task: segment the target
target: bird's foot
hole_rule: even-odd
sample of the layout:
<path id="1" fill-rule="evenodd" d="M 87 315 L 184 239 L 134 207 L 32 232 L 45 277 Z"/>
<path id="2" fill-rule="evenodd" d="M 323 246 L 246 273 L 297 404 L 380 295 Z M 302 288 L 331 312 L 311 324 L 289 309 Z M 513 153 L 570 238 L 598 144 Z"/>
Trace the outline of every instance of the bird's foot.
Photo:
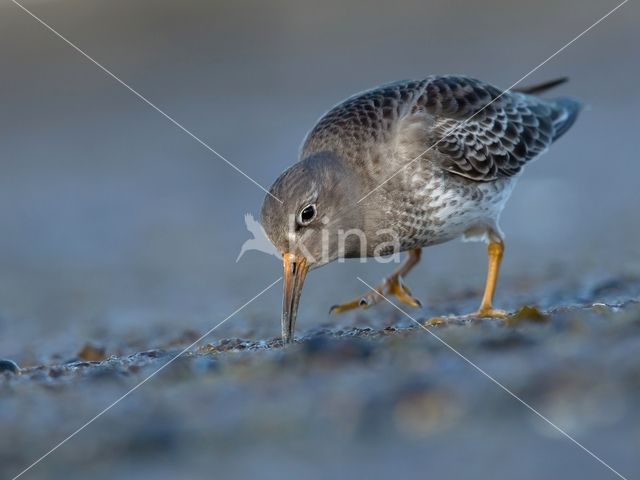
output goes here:
<path id="1" fill-rule="evenodd" d="M 442 326 L 447 324 L 447 318 L 441 316 L 439 317 L 434 317 L 424 322 L 423 321 L 423 325 L 427 327 L 430 326 Z"/>
<path id="2" fill-rule="evenodd" d="M 382 284 L 364 295 L 349 302 L 332 306 L 329 313 L 340 313 L 359 308 L 365 309 L 378 303 L 386 297 L 390 296 L 394 296 L 401 302 L 412 307 L 417 308 L 422 306 L 421 302 L 412 295 L 408 287 L 402 282 L 402 278 L 398 275 L 392 275 L 386 279 Z"/>
<path id="3" fill-rule="evenodd" d="M 480 307 L 478 311 L 477 311 L 470 315 L 472 316 L 484 318 L 497 318 L 504 319 L 509 316 L 509 312 L 503 310 L 495 309 L 492 307 Z"/>

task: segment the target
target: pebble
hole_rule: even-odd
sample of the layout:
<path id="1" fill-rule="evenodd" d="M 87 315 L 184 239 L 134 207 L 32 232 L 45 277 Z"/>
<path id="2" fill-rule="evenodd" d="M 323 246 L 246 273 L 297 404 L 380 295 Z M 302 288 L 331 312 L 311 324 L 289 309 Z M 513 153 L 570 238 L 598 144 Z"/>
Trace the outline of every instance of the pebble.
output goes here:
<path id="1" fill-rule="evenodd" d="M 17 374 L 20 372 L 20 368 L 14 361 L 6 359 L 0 359 L 0 373 L 4 372 L 8 372 L 12 373 Z"/>
<path id="2" fill-rule="evenodd" d="M 103 361 L 106 357 L 106 351 L 104 347 L 94 345 L 87 343 L 77 355 L 79 359 L 86 361 Z"/>
<path id="3" fill-rule="evenodd" d="M 537 307 L 529 305 L 525 305 L 512 315 L 506 319 L 506 324 L 509 326 L 514 326 L 518 324 L 526 321 L 536 323 L 544 323 L 549 321 L 549 316 Z"/>

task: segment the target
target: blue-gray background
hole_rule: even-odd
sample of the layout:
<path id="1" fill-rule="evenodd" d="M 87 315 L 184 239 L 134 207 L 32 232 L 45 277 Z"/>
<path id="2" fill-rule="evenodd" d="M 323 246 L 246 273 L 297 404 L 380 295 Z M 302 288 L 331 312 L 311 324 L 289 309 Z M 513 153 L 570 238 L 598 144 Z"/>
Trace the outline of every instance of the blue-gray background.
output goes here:
<path id="1" fill-rule="evenodd" d="M 128 338 L 178 326 L 202 330 L 234 310 L 281 273 L 276 259 L 253 252 L 234 263 L 241 245 L 249 236 L 244 227 L 243 213 L 258 213 L 265 194 L 11 3 L 4 0 L 0 7 L 0 297 L 0 352 L 16 356 L 31 350 L 46 353 L 74 350 L 81 338 Z M 111 1 L 33 1 L 24 3 L 57 30 L 266 187 L 297 158 L 298 147 L 305 133 L 326 109 L 355 92 L 389 81 L 438 73 L 463 73 L 508 87 L 616 5 L 615 1 L 520 2 L 358 2 L 240 1 L 229 2 Z M 533 74 L 524 84 L 567 75 L 572 81 L 556 92 L 580 97 L 587 106 L 576 126 L 537 162 L 527 169 L 506 209 L 502 224 L 508 238 L 503 285 L 541 279 L 640 269 L 639 251 L 637 131 L 639 57 L 638 5 L 630 2 Z M 482 245 L 455 242 L 425 251 L 424 264 L 409 277 L 415 293 L 429 304 L 448 292 L 481 288 L 486 261 Z M 376 282 L 390 266 L 352 264 L 330 266 L 309 276 L 299 320 L 301 329 L 333 320 L 326 315 L 328 306 L 356 295 L 363 290 L 355 275 Z M 236 317 L 220 334 L 277 336 L 280 296 L 277 288 Z"/>

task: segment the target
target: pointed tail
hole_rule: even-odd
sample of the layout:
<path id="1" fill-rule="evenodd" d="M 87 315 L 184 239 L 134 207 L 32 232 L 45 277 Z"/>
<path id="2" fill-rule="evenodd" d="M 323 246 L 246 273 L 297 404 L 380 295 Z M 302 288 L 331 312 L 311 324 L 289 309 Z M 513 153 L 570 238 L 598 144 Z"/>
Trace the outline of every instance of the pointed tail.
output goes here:
<path id="1" fill-rule="evenodd" d="M 555 141 L 565 133 L 573 125 L 579 114 L 583 106 L 581 102 L 571 97 L 560 97 L 552 100 L 552 101 L 557 110 L 557 115 L 553 120 L 555 131 L 553 140 Z"/>

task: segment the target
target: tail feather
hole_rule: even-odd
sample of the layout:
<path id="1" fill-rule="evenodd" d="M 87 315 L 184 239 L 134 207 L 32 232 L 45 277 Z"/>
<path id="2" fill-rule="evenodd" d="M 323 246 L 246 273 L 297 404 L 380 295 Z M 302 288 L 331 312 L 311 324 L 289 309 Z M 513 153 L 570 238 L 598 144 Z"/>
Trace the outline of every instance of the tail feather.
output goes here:
<path id="1" fill-rule="evenodd" d="M 565 83 L 569 80 L 568 77 L 563 77 L 537 84 L 515 89 L 513 91 L 532 95 L 542 93 L 555 87 Z"/>
<path id="2" fill-rule="evenodd" d="M 552 100 L 552 102 L 557 109 L 557 115 L 553 120 L 555 131 L 553 140 L 555 141 L 565 133 L 573 124 L 577 118 L 583 105 L 580 101 L 570 97 L 560 97 Z"/>
<path id="3" fill-rule="evenodd" d="M 575 99 L 568 97 L 560 97 L 549 101 L 553 106 L 553 121 L 555 133 L 553 139 L 554 141 L 563 135 L 574 123 L 582 107 L 582 103 Z M 526 87 L 515 89 L 512 91 L 530 95 L 537 95 L 567 82 L 569 77 L 562 77 Z"/>

